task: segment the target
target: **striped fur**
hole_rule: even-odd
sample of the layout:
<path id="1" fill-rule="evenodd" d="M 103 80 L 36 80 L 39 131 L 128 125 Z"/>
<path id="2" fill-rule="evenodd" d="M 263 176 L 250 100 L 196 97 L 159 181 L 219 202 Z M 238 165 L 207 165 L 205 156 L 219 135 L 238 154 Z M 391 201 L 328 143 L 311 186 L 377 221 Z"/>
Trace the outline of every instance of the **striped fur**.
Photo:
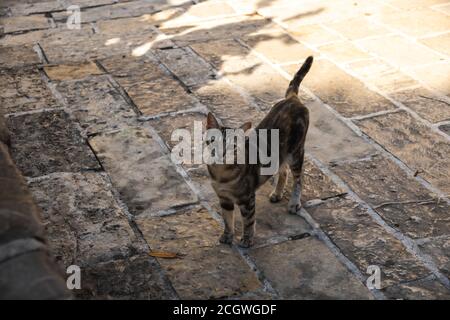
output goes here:
<path id="1" fill-rule="evenodd" d="M 266 116 L 256 128 L 256 135 L 259 129 L 279 129 L 279 168 L 277 184 L 270 196 L 271 202 L 276 202 L 281 200 L 286 182 L 288 166 L 293 175 L 293 184 L 292 192 L 288 207 L 288 211 L 294 215 L 301 207 L 300 199 L 301 195 L 305 140 L 309 122 L 309 115 L 308 110 L 300 101 L 298 97 L 298 89 L 301 82 L 310 68 L 313 61 L 313 57 L 308 57 L 305 62 L 289 84 L 285 99 L 275 104 Z M 255 191 L 271 177 L 260 174 L 261 164 L 249 164 L 245 164 L 218 164 L 208 165 L 208 170 L 210 174 L 212 185 L 219 198 L 225 225 L 225 230 L 220 239 L 221 242 L 231 244 L 234 237 L 234 211 L 235 205 L 239 206 L 243 222 L 243 234 L 239 246 L 247 248 L 253 244 L 255 232 Z M 227 128 L 220 125 L 213 115 L 209 112 L 207 120 L 207 129 L 216 128 L 225 133 Z M 250 124 L 246 123 L 242 127 L 247 130 Z M 248 160 L 248 146 L 246 150 Z M 270 138 L 268 142 L 270 149 Z"/>

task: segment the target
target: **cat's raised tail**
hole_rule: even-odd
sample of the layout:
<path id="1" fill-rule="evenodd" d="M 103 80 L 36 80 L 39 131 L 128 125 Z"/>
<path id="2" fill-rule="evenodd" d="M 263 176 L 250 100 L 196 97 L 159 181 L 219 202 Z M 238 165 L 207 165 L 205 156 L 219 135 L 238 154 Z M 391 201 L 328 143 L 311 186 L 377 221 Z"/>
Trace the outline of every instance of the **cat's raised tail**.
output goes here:
<path id="1" fill-rule="evenodd" d="M 294 95 L 298 95 L 298 92 L 300 84 L 306 75 L 309 71 L 313 62 L 313 56 L 309 56 L 305 61 L 294 77 L 290 82 L 287 90 L 285 95 L 286 99 Z"/>

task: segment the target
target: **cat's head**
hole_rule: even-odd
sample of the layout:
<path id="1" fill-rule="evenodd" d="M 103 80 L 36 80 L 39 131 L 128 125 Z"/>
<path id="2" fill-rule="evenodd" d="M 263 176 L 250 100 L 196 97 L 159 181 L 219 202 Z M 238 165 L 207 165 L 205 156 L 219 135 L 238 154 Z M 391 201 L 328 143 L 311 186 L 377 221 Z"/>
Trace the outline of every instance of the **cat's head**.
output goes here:
<path id="1" fill-rule="evenodd" d="M 246 122 L 238 128 L 234 128 L 223 126 L 221 125 L 212 113 L 208 113 L 206 124 L 207 135 L 206 142 L 207 145 L 214 143 L 222 144 L 222 158 L 225 159 L 227 150 L 230 150 L 230 145 L 236 153 L 237 151 L 237 146 L 233 142 L 237 141 L 234 134 L 244 134 L 244 139 L 249 138 L 245 136 L 245 134 L 252 126 L 251 122 Z M 209 166 L 223 166 L 230 167 L 234 165 L 233 163 L 225 163 L 225 160 L 224 161 L 224 164 L 213 164 Z M 211 154 L 214 156 L 216 154 Z"/>

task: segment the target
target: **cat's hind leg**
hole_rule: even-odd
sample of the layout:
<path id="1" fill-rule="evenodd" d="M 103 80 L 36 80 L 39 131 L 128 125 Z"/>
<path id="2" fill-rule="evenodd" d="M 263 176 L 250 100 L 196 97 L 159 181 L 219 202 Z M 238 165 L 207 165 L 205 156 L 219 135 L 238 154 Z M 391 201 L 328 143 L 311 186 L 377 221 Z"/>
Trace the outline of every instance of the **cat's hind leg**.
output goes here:
<path id="1" fill-rule="evenodd" d="M 296 214 L 300 210 L 301 206 L 302 177 L 303 176 L 304 152 L 303 148 L 302 148 L 292 156 L 290 163 L 290 167 L 293 177 L 293 184 L 292 191 L 288 205 L 288 211 L 292 214 Z"/>
<path id="2" fill-rule="evenodd" d="M 279 202 L 282 199 L 287 179 L 288 170 L 287 169 L 287 165 L 282 165 L 279 170 L 278 175 L 277 181 L 276 185 L 274 189 L 271 193 L 269 197 L 270 201 L 273 203 Z"/>

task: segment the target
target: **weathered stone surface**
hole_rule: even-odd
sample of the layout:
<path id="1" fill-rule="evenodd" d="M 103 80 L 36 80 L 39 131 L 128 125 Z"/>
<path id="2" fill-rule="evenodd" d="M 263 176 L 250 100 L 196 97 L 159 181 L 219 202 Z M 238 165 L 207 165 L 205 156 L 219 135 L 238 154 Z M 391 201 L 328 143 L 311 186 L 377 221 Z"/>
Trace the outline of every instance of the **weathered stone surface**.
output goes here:
<path id="1" fill-rule="evenodd" d="M 263 113 L 257 110 L 248 99 L 242 95 L 230 84 L 223 80 L 217 80 L 193 89 L 194 93 L 202 104 L 203 104 L 217 116 L 222 121 L 223 125 L 235 128 L 240 126 L 247 121 L 252 121 L 253 126 L 255 127 L 263 117 Z"/>
<path id="2" fill-rule="evenodd" d="M 302 25 L 295 29 L 288 31 L 294 38 L 299 40 L 303 43 L 310 44 L 308 45 L 316 46 L 324 44 L 330 42 L 335 41 L 339 39 L 336 34 L 330 31 L 322 26 L 318 24 L 313 24 L 309 25 Z"/>
<path id="3" fill-rule="evenodd" d="M 306 105 L 310 112 L 310 123 L 306 140 L 306 151 L 311 153 L 315 157 L 321 161 L 326 163 L 343 160 L 357 159 L 367 156 L 376 152 L 376 150 L 353 132 L 343 123 L 339 120 L 325 107 L 318 101 L 307 102 Z"/>
<path id="4" fill-rule="evenodd" d="M 376 87 L 384 93 L 394 92 L 408 89 L 413 87 L 417 87 L 420 85 L 417 81 L 396 68 L 379 59 L 365 59 L 363 60 L 354 62 L 349 64 L 350 68 L 367 83 Z"/>
<path id="5" fill-rule="evenodd" d="M 419 183 L 410 177 L 393 162 L 377 155 L 371 159 L 349 163 L 338 164 L 332 168 L 350 187 L 360 197 L 374 208 L 391 227 L 398 229 L 411 238 L 422 238 L 447 234 L 450 232 L 450 218 L 447 214 L 450 208 L 445 202 L 438 199 Z"/>
<path id="6" fill-rule="evenodd" d="M 449 56 L 450 54 L 450 33 L 445 33 L 439 35 L 422 39 L 419 41 L 421 42 L 429 47 L 433 49 Z"/>
<path id="7" fill-rule="evenodd" d="M 177 299 L 176 295 L 173 290 L 167 282 L 166 278 L 162 273 L 161 268 L 154 258 L 141 254 L 126 258 L 99 263 L 94 266 L 81 269 L 82 285 L 82 289 L 75 292 L 78 299 L 95 299 L 134 300 L 160 300 Z"/>
<path id="8" fill-rule="evenodd" d="M 0 18 L 0 25 L 3 26 L 5 34 L 10 33 L 25 31 L 31 30 L 46 29 L 50 27 L 48 20 L 44 15 L 34 15 L 30 16 L 10 17 Z"/>
<path id="9" fill-rule="evenodd" d="M 325 245 L 314 237 L 309 237 L 305 239 L 294 241 L 289 241 L 267 247 L 250 250 L 250 255 L 257 265 L 268 279 L 272 285 L 279 293 L 283 299 L 372 299 L 370 292 L 345 268 L 329 250 Z M 291 280 L 286 283 L 285 279 L 288 274 Z"/>
<path id="10" fill-rule="evenodd" d="M 345 198 L 338 198 L 327 201 L 319 206 L 306 209 L 320 225 L 334 243 L 339 247 L 343 254 L 347 257 L 365 274 L 368 266 L 373 265 L 379 266 L 381 270 L 381 287 L 384 288 L 401 282 L 415 280 L 428 275 L 429 271 L 410 253 L 406 249 L 401 242 L 388 233 L 370 217 L 366 211 L 356 203 L 349 199 Z"/>
<path id="11" fill-rule="evenodd" d="M 42 0 L 38 1 L 32 1 L 29 3 L 17 3 L 10 7 L 12 14 L 16 16 L 36 14 L 51 12 L 56 11 L 63 11 L 67 9 L 68 5 L 63 2 L 59 1 L 45 1 Z M 71 2 L 71 5 L 76 5 L 82 8 L 86 8 L 96 6 L 100 6 L 110 4 L 117 2 L 117 0 L 94 0 L 96 1 L 88 0 L 75 0 Z"/>
<path id="12" fill-rule="evenodd" d="M 191 95 L 189 95 L 179 82 L 163 71 L 156 61 L 145 57 L 138 58 L 126 57 L 113 57 L 102 61 L 102 65 L 113 74 L 117 82 L 124 88 L 128 95 L 143 114 L 150 116 L 192 108 L 197 105 L 196 99 Z"/>
<path id="13" fill-rule="evenodd" d="M 57 85 L 57 89 L 65 100 L 67 105 L 71 112 L 77 119 L 82 127 L 88 135 L 95 134 L 101 132 L 120 129 L 137 123 L 137 116 L 132 107 L 125 100 L 116 88 L 115 89 L 106 76 L 100 76 L 86 78 L 82 80 L 68 81 L 63 81 Z"/>
<path id="14" fill-rule="evenodd" d="M 51 250 L 57 261 L 64 270 L 70 265 L 75 264 L 81 267 L 90 266 L 115 259 L 123 259 L 133 255 L 138 252 L 144 252 L 144 245 L 136 236 L 131 228 L 125 215 L 119 207 L 103 177 L 97 173 L 70 173 L 47 177 L 30 183 L 29 185 L 37 204 L 43 210 L 43 219 Z"/>
<path id="15" fill-rule="evenodd" d="M 373 36 L 384 35 L 390 31 L 381 25 L 376 23 L 372 20 L 367 17 L 355 17 L 357 18 L 347 19 L 340 21 L 329 23 L 325 23 L 325 27 L 326 26 L 334 30 L 346 38 L 350 40 L 355 40 L 359 39 Z"/>
<path id="16" fill-rule="evenodd" d="M 44 69 L 45 72 L 50 79 L 54 81 L 60 81 L 69 80 L 82 79 L 92 75 L 98 75 L 103 74 L 103 71 L 99 69 L 95 63 L 91 61 L 78 64 L 69 64 L 53 65 L 45 66 Z"/>
<path id="17" fill-rule="evenodd" d="M 427 120 L 433 123 L 448 120 L 450 120 L 450 104 L 423 87 L 414 89 L 396 92 L 391 94 L 392 98 L 402 103 L 409 108 L 416 112 L 422 117 Z"/>
<path id="18" fill-rule="evenodd" d="M 84 10 L 81 16 L 81 22 L 84 23 L 100 20 L 139 16 L 148 13 L 155 12 L 167 6 L 167 1 L 163 0 L 155 0 L 149 1 L 143 0 L 131 1 L 133 2 L 118 3 L 108 6 L 101 6 Z M 52 14 L 55 20 L 65 22 L 67 19 L 68 15 L 67 11 L 63 11 Z M 171 0 L 170 4 L 186 2 L 182 0 Z"/>
<path id="19" fill-rule="evenodd" d="M 399 35 L 389 35 L 391 36 L 373 38 L 358 40 L 358 44 L 370 52 L 372 52 L 398 66 L 407 68 L 426 63 L 438 62 L 441 59 L 440 56 L 429 49 L 425 46 L 419 44 L 409 39 Z M 410 53 L 414 51 L 414 55 Z"/>
<path id="20" fill-rule="evenodd" d="M 37 69 L 31 68 L 25 68 L 20 70 L 10 69 L 4 69 L 0 70 L 0 84 L 2 88 L 2 94 L 0 97 L 0 105 L 4 114 L 42 109 L 54 108 L 58 106 L 50 91 L 42 79 Z"/>
<path id="21" fill-rule="evenodd" d="M 434 278 L 426 278 L 426 279 L 415 281 L 411 283 L 399 284 L 401 285 L 386 288 L 383 292 L 387 298 L 391 299 L 402 300 L 450 300 L 450 291 L 446 288 Z"/>
<path id="22" fill-rule="evenodd" d="M 349 41 L 340 41 L 318 47 L 319 51 L 338 63 L 347 63 L 356 60 L 365 59 L 371 57 L 366 53 L 357 47 Z"/>
<path id="23" fill-rule="evenodd" d="M 260 33 L 253 35 L 254 34 L 247 35 L 242 38 L 244 42 L 254 50 L 267 58 L 274 63 L 280 63 L 293 62 L 302 60 L 308 56 L 313 54 L 313 51 L 309 49 L 295 40 L 288 34 L 284 32 L 273 32 L 269 33 Z"/>
<path id="24" fill-rule="evenodd" d="M 407 0 L 389 0 L 389 3 L 397 8 L 402 9 L 406 9 L 406 10 L 423 7 L 429 7 L 429 6 L 441 4 L 447 2 L 446 0 L 413 0 L 415 1 Z"/>
<path id="25" fill-rule="evenodd" d="M 44 238 L 44 229 L 40 221 L 41 213 L 38 208 L 34 203 L 31 194 L 28 190 L 25 183 L 18 170 L 14 164 L 5 145 L 0 143 L 0 211 L 0 218 L 2 223 L 0 225 L 0 243 L 4 244 L 17 239 L 35 238 L 42 241 Z"/>
<path id="26" fill-rule="evenodd" d="M 417 78 L 418 78 L 424 83 L 428 86 L 450 97 L 450 87 L 447 80 L 450 73 L 450 65 L 447 61 L 443 61 L 443 62 L 430 65 L 416 67 L 411 69 L 411 73 Z"/>
<path id="27" fill-rule="evenodd" d="M 136 221 L 139 227 L 152 250 L 172 252 L 182 254 L 182 258 L 174 259 L 157 258 L 159 262 L 166 272 L 181 299 L 203 299 L 220 298 L 236 296 L 260 288 L 261 284 L 256 276 L 238 253 L 229 246 L 218 244 L 218 239 L 221 233 L 221 229 L 218 224 L 204 208 L 194 208 L 189 210 L 168 216 L 160 217 L 150 217 L 140 216 Z"/>
<path id="28" fill-rule="evenodd" d="M 46 251 L 40 250 L 31 252 L 20 255 L 12 259 L 7 260 L 0 264 L 0 280 L 1 298 L 7 300 L 35 300 L 58 299 L 69 299 L 71 295 L 67 290 L 65 282 L 57 271 L 55 266 L 48 255 Z"/>
<path id="29" fill-rule="evenodd" d="M 21 67 L 40 63 L 39 57 L 31 45 L 27 45 L 23 46 L 0 46 L 0 68 Z"/>
<path id="30" fill-rule="evenodd" d="M 450 166 L 450 159 L 448 155 L 450 151 L 450 145 L 445 138 L 431 131 L 423 124 L 419 122 L 407 113 L 403 112 L 392 113 L 368 119 L 357 121 L 356 124 L 368 135 L 408 165 L 412 170 L 417 170 L 419 174 L 444 192 L 450 192 L 450 182 L 448 169 Z"/>
<path id="31" fill-rule="evenodd" d="M 242 16 L 220 19 L 215 19 L 207 21 L 200 21 L 197 23 L 191 23 L 187 26 L 166 26 L 162 25 L 160 29 L 163 33 L 167 34 L 171 40 L 180 46 L 185 46 L 197 42 L 202 42 L 214 40 L 229 39 L 233 39 L 257 31 L 270 24 L 271 22 L 256 15 L 251 15 L 247 16 Z"/>
<path id="32" fill-rule="evenodd" d="M 167 145 L 170 150 L 181 141 L 172 141 L 171 137 L 173 132 L 178 129 L 185 129 L 189 131 L 191 136 L 191 144 L 193 149 L 194 143 L 194 123 L 197 122 L 201 123 L 202 133 L 205 129 L 205 125 L 206 115 L 199 113 L 187 113 L 178 115 L 168 116 L 153 119 L 148 122 L 156 131 Z M 193 161 L 193 158 L 190 159 Z"/>
<path id="33" fill-rule="evenodd" d="M 173 73 L 187 86 L 192 86 L 206 83 L 210 80 L 215 78 L 215 74 L 207 63 L 206 63 L 197 55 L 193 51 L 186 48 L 173 48 L 175 49 L 160 50 L 156 51 L 156 54 L 163 64 L 164 63 L 172 73 Z"/>
<path id="34" fill-rule="evenodd" d="M 430 8 L 418 8 L 413 10 L 404 11 L 383 15 L 381 19 L 382 23 L 392 27 L 408 35 L 417 37 L 426 35 L 432 33 L 447 31 L 450 29 L 450 22 L 446 14 L 433 10 Z"/>
<path id="35" fill-rule="evenodd" d="M 11 151 L 14 161 L 25 176 L 35 177 L 48 174 L 54 172 L 73 172 L 91 169 L 99 169 L 99 164 L 80 134 L 65 112 L 61 111 L 50 111 L 46 112 L 8 117 L 8 126 L 12 133 L 11 140 Z"/>
<path id="36" fill-rule="evenodd" d="M 441 237 L 428 239 L 422 243 L 419 243 L 419 247 L 425 254 L 429 255 L 434 262 L 442 273 L 450 279 L 450 236 L 445 236 Z"/>
<path id="37" fill-rule="evenodd" d="M 131 213 L 136 215 L 145 212 L 150 213 L 195 202 L 197 198 L 176 170 L 169 157 L 163 154 L 159 145 L 149 134 L 145 129 L 133 128 L 128 128 L 115 133 L 98 135 L 89 140 L 94 151 L 111 178 L 114 186 L 119 192 L 123 200 L 127 205 Z"/>
<path id="38" fill-rule="evenodd" d="M 334 197 L 342 195 L 346 193 L 343 189 L 334 183 L 331 178 L 324 174 L 314 163 L 307 159 L 305 159 L 304 166 L 304 170 L 302 180 L 302 195 L 301 199 L 303 204 L 310 200 L 314 200 L 318 199 L 323 200 Z M 288 200 L 292 187 L 292 176 L 290 173 L 285 195 Z"/>
<path id="39" fill-rule="evenodd" d="M 317 60 L 313 65 L 310 71 L 304 80 L 302 84 L 309 89 L 323 101 L 335 109 L 345 117 L 349 117 L 371 113 L 391 109 L 395 107 L 390 101 L 378 94 L 368 89 L 362 82 L 346 73 L 330 62 L 326 60 Z M 284 68 L 292 75 L 297 71 L 298 66 L 290 66 Z"/>

